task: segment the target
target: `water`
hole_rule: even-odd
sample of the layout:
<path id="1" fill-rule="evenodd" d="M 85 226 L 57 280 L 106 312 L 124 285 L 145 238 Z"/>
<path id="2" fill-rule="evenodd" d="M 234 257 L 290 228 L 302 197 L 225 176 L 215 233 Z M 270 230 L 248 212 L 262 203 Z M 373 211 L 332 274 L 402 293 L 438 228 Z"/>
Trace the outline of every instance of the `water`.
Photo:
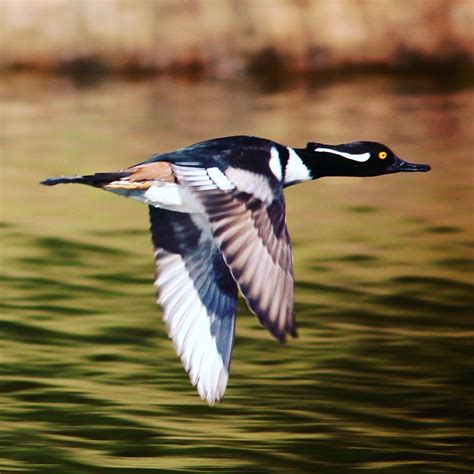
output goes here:
<path id="1" fill-rule="evenodd" d="M 194 83 L 165 79 L 132 83 L 112 82 L 81 88 L 64 79 L 16 76 L 2 80 L 2 316 L 0 326 L 0 471 L 45 473 L 234 472 L 375 472 L 392 473 L 471 472 L 473 465 L 474 304 L 473 299 L 473 177 L 472 90 L 447 90 L 422 81 L 363 78 L 317 86 L 293 85 L 283 90 L 263 90 L 253 83 L 235 82 Z M 366 138 L 390 144 L 403 159 L 432 164 L 432 172 L 363 179 L 328 179 L 297 186 L 287 191 L 288 222 L 294 243 L 296 274 L 296 308 L 300 338 L 280 347 L 240 303 L 231 377 L 224 402 L 208 408 L 190 384 L 164 330 L 152 285 L 154 271 L 145 206 L 79 185 L 45 189 L 36 183 L 46 176 L 118 169 L 139 161 L 154 152 L 174 149 L 205 138 L 242 133 L 257 134 L 299 147 L 310 141 L 334 143 Z"/>

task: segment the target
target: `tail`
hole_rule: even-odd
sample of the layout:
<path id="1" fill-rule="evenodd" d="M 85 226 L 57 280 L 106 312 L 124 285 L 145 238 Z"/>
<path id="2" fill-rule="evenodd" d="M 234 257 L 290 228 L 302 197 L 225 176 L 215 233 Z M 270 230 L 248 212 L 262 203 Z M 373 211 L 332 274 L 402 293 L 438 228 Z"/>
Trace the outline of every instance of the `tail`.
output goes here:
<path id="1" fill-rule="evenodd" d="M 108 173 L 98 173 L 91 175 L 77 176 L 63 177 L 59 177 L 47 178 L 39 183 L 48 186 L 53 186 L 58 184 L 69 183 L 74 183 L 90 185 L 96 187 L 102 187 L 107 184 L 111 182 L 119 179 L 125 177 L 130 176 L 130 172 L 112 172 Z"/>

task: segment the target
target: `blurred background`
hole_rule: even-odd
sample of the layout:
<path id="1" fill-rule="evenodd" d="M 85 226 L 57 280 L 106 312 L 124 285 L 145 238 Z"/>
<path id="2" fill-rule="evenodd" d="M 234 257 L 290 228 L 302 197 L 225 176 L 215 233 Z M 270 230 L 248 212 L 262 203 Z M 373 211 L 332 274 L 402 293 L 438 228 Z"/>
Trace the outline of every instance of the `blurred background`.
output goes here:
<path id="1" fill-rule="evenodd" d="M 473 124 L 474 4 L 471 0 L 0 0 L 0 217 L 2 290 L 0 328 L 0 473 L 281 472 L 357 472 L 398 473 L 471 472 L 474 461 L 473 248 L 474 156 Z M 279 346 L 240 303 L 231 377 L 224 402 L 211 408 L 201 401 L 185 373 L 166 334 L 152 284 L 154 273 L 146 206 L 82 186 L 42 187 L 37 183 L 44 177 L 114 170 L 136 163 L 155 153 L 176 149 L 200 140 L 234 134 L 253 134 L 298 147 L 309 141 L 334 144 L 361 139 L 384 142 L 405 160 L 431 164 L 432 172 L 361 179 L 328 178 L 290 188 L 286 191 L 288 222 L 294 245 L 298 339 Z"/>

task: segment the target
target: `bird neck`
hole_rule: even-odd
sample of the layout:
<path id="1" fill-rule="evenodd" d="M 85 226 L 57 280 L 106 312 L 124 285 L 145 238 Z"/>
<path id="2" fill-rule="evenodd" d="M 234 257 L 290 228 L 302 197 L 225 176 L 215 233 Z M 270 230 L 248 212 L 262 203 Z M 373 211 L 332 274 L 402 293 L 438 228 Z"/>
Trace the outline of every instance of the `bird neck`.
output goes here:
<path id="1" fill-rule="evenodd" d="M 311 148 L 303 148 L 295 149 L 295 153 L 299 156 L 302 162 L 307 169 L 310 175 L 310 179 L 316 179 L 328 176 L 358 176 L 360 172 L 361 164 L 368 158 L 363 154 L 354 155 L 345 150 L 343 145 L 326 145 L 322 144 L 315 146 Z"/>

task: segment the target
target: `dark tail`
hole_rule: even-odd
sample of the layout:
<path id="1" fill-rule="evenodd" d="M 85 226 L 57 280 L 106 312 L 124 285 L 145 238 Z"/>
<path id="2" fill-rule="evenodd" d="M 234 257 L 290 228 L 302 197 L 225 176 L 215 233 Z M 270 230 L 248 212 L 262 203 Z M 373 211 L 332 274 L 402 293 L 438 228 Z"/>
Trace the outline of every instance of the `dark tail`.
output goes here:
<path id="1" fill-rule="evenodd" d="M 97 187 L 101 187 L 111 182 L 121 178 L 126 177 L 131 174 L 127 172 L 113 172 L 109 173 L 98 173 L 91 175 L 77 176 L 63 177 L 59 177 L 47 178 L 39 183 L 48 186 L 53 186 L 58 184 L 69 183 L 73 183 L 84 184 L 93 186 Z"/>

